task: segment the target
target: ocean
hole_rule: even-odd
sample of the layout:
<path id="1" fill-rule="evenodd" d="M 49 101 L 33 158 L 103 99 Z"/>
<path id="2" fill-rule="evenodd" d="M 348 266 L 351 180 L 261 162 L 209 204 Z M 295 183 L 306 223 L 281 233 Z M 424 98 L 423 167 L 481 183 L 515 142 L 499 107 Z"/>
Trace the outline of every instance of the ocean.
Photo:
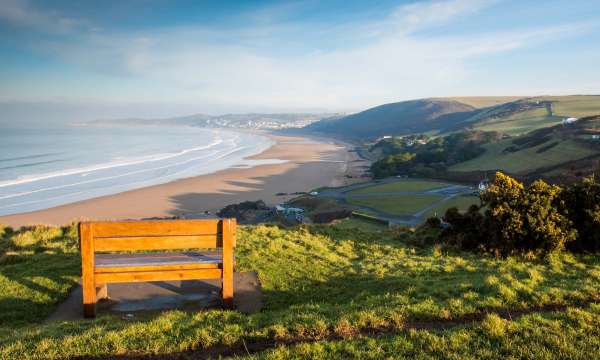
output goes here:
<path id="1" fill-rule="evenodd" d="M 66 126 L 49 129 L 0 129 L 0 216 L 43 209 L 105 195 L 113 194 L 137 188 L 168 182 L 177 179 L 206 174 L 233 167 L 246 167 L 264 163 L 282 162 L 277 160 L 245 160 L 246 157 L 260 153 L 272 146 L 274 141 L 260 135 L 228 130 L 186 127 L 110 127 Z"/>

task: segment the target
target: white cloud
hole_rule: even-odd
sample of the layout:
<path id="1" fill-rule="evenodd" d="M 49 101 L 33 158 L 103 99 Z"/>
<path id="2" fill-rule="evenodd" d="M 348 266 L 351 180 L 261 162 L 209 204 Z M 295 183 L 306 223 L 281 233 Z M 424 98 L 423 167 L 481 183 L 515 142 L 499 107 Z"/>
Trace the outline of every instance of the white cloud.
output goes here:
<path id="1" fill-rule="evenodd" d="M 273 25 L 270 20 L 281 8 L 259 14 L 263 24 L 233 29 L 209 29 L 202 27 L 163 28 L 136 34 L 84 33 L 74 41 L 53 41 L 41 45 L 43 50 L 75 65 L 116 78 L 114 90 L 107 94 L 96 94 L 113 100 L 122 97 L 135 101 L 151 101 L 196 102 L 235 107 L 252 105 L 260 107 L 354 109 L 396 100 L 448 94 L 472 78 L 468 62 L 478 57 L 517 49 L 585 31 L 590 24 L 575 24 L 458 36 L 415 36 L 417 31 L 446 24 L 460 18 L 472 15 L 496 2 L 477 0 L 448 0 L 412 4 L 399 7 L 388 18 L 343 28 L 343 33 L 331 33 L 331 27 L 324 25 L 309 31 L 358 40 L 338 45 L 333 49 L 316 47 L 305 53 L 278 51 L 291 46 L 286 41 L 302 41 L 307 29 L 294 25 Z M 34 11 L 25 16 L 13 10 L 11 17 L 22 23 L 45 24 L 58 21 L 57 15 L 42 15 Z M 132 86 L 122 86 L 130 92 L 123 93 L 118 81 Z M 139 84 L 135 93 L 129 90 Z"/>
<path id="2" fill-rule="evenodd" d="M 458 17 L 462 17 L 474 14 L 483 9 L 499 1 L 497 0 L 448 0 L 444 1 L 437 1 L 419 2 L 402 6 L 396 9 L 392 16 L 392 20 L 397 28 L 401 31 L 408 33 L 432 26 L 437 26 L 442 25 L 454 20 Z"/>
<path id="3" fill-rule="evenodd" d="M 66 33 L 88 25 L 86 21 L 82 19 L 77 19 L 65 16 L 55 11 L 42 11 L 33 6 L 26 0 L 1 0 L 0 9 L 0 19 L 15 25 L 52 33 Z"/>

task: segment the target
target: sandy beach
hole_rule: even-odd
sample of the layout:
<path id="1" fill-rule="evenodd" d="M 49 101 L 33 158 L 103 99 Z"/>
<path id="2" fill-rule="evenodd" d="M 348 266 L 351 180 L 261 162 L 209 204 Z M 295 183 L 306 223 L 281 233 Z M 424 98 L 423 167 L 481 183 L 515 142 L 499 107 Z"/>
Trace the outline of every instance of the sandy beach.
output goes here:
<path id="1" fill-rule="evenodd" d="M 340 186 L 357 181 L 367 163 L 359 158 L 349 145 L 337 141 L 297 136 L 288 136 L 265 134 L 277 142 L 276 144 L 264 152 L 248 159 L 275 159 L 286 160 L 286 163 L 253 166 L 249 168 L 232 168 L 211 174 L 183 179 L 167 183 L 77 202 L 43 210 L 0 217 L 0 223 L 14 227 L 37 224 L 61 225 L 80 220 L 101 220 L 134 219 L 177 216 L 189 218 L 198 217 L 207 211 L 212 214 L 229 204 L 250 200 L 262 200 L 271 205 L 283 202 L 295 195 L 278 196 L 277 193 L 291 193 L 305 191 L 324 186 Z"/>

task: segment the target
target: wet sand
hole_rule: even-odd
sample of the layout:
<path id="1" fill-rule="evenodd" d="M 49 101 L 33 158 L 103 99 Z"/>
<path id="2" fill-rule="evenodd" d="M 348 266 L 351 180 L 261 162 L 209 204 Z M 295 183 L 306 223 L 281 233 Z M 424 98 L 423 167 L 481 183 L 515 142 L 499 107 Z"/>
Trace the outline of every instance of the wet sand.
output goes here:
<path id="1" fill-rule="evenodd" d="M 249 168 L 232 168 L 211 174 L 183 179 L 167 183 L 77 202 L 43 210 L 0 217 L 0 223 L 14 227 L 37 224 L 61 225 L 80 220 L 103 220 L 134 219 L 177 216 L 187 218 L 192 218 L 204 215 L 207 210 L 211 215 L 226 205 L 249 200 L 262 200 L 271 205 L 283 202 L 295 195 L 276 196 L 276 194 L 308 191 L 323 186 L 339 186 L 358 181 L 360 175 L 368 163 L 358 157 L 349 145 L 332 140 L 293 136 L 269 135 L 276 141 L 275 145 L 264 152 L 248 159 L 279 159 L 288 161 L 281 164 L 260 165 Z"/>

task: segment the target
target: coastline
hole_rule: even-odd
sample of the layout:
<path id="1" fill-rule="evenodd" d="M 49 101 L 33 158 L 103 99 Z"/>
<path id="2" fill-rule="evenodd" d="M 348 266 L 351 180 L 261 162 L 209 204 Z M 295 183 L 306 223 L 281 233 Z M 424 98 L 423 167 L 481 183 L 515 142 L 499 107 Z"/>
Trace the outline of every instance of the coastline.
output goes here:
<path id="1" fill-rule="evenodd" d="M 284 202 L 295 195 L 276 196 L 277 193 L 291 193 L 310 190 L 324 186 L 341 186 L 356 181 L 367 163 L 350 150 L 349 145 L 338 140 L 320 138 L 303 135 L 283 135 L 266 132 L 260 134 L 275 141 L 274 145 L 262 153 L 246 158 L 248 160 L 287 160 L 283 163 L 257 165 L 250 167 L 234 167 L 204 175 L 181 179 L 170 182 L 76 202 L 38 211 L 1 216 L 0 224 L 16 227 L 39 224 L 62 225 L 81 220 L 102 220 L 135 219 L 158 217 L 177 217 L 192 218 L 202 216 L 207 210 L 212 216 L 217 211 L 227 205 L 249 200 L 262 200 L 271 205 Z"/>

